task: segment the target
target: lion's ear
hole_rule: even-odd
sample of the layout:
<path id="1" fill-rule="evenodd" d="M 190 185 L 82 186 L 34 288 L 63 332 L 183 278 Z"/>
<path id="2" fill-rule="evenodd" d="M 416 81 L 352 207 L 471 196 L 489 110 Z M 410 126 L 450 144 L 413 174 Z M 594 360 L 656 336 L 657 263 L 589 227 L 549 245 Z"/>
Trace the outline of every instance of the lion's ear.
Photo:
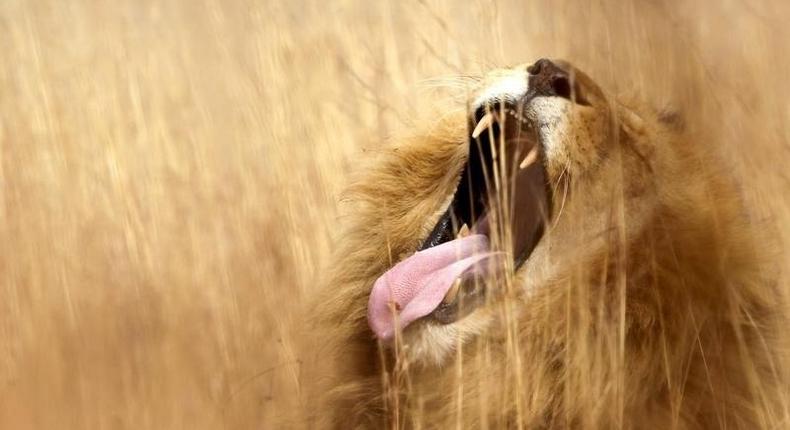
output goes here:
<path id="1" fill-rule="evenodd" d="M 680 111 L 675 108 L 671 107 L 666 107 L 658 112 L 658 119 L 661 123 L 674 130 L 679 132 L 685 130 L 685 120 L 684 116 Z"/>

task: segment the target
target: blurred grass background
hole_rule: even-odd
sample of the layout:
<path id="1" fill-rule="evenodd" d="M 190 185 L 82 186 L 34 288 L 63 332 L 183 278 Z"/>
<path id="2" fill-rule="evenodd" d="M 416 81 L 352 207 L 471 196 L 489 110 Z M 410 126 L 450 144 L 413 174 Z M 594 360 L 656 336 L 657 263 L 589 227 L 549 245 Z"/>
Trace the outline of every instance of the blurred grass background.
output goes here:
<path id="1" fill-rule="evenodd" d="M 305 367 L 321 361 L 315 345 L 304 341 L 305 303 L 322 280 L 321 266 L 330 254 L 340 216 L 338 197 L 348 174 L 387 139 L 443 98 L 462 100 L 466 90 L 458 77 L 546 56 L 568 58 L 613 91 L 636 91 L 656 104 L 679 107 L 702 142 L 720 145 L 757 213 L 775 224 L 783 246 L 790 241 L 790 106 L 790 29 L 790 6 L 776 1 L 497 1 L 407 0 L 375 1 L 127 0 L 2 0 L 0 12 L 0 429 L 274 428 L 276 422 L 305 427 Z M 778 264 L 786 281 L 786 253 Z"/>

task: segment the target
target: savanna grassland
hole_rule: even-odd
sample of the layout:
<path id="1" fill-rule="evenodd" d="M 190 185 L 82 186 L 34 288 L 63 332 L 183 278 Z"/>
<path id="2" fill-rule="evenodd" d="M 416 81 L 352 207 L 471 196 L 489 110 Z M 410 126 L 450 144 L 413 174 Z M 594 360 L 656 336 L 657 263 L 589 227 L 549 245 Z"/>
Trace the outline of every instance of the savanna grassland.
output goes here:
<path id="1" fill-rule="evenodd" d="M 635 92 L 659 106 L 671 106 L 682 112 L 691 131 L 719 149 L 739 181 L 751 207 L 778 240 L 780 281 L 789 293 L 786 246 L 790 241 L 790 5 L 775 1 L 428 1 L 125 0 L 3 0 L 0 9 L 0 429 L 163 429 L 308 427 L 307 413 L 315 413 L 304 394 L 311 383 L 304 369 L 321 363 L 320 328 L 308 326 L 307 304 L 323 278 L 342 215 L 342 187 L 357 166 L 441 98 L 464 99 L 468 77 L 496 66 L 529 62 L 541 57 L 567 57 L 613 92 Z"/>

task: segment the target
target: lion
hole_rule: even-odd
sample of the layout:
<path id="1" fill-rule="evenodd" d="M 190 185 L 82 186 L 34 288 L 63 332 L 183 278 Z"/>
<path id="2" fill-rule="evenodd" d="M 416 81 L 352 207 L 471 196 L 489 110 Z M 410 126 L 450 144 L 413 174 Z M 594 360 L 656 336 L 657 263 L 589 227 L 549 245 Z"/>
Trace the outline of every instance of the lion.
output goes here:
<path id="1" fill-rule="evenodd" d="M 678 428 L 768 428 L 788 419 L 783 401 L 785 380 L 778 329 L 784 324 L 764 232 L 751 218 L 735 181 L 708 145 L 688 133 L 679 114 L 650 107 L 631 98 L 610 96 L 586 74 L 565 61 L 542 59 L 532 64 L 497 70 L 480 79 L 465 105 L 435 113 L 382 153 L 349 189 L 350 210 L 342 230 L 329 278 L 315 308 L 320 342 L 328 347 L 327 368 L 333 371 L 321 390 L 320 426 L 342 428 Z"/>

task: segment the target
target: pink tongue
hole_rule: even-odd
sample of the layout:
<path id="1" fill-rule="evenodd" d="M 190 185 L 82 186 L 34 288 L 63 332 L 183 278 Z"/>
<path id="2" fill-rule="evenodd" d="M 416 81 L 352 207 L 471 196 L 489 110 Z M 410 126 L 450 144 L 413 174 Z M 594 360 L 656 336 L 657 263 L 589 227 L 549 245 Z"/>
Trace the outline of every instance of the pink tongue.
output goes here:
<path id="1" fill-rule="evenodd" d="M 495 253 L 490 252 L 487 236 L 474 234 L 464 238 L 458 239 L 418 252 L 397 264 L 377 279 L 370 295 L 368 306 L 368 321 L 371 328 L 380 339 L 386 340 L 394 335 L 396 328 L 402 328 L 417 319 L 427 315 L 437 308 L 456 279 L 468 272 L 476 270 L 474 267 Z"/>

